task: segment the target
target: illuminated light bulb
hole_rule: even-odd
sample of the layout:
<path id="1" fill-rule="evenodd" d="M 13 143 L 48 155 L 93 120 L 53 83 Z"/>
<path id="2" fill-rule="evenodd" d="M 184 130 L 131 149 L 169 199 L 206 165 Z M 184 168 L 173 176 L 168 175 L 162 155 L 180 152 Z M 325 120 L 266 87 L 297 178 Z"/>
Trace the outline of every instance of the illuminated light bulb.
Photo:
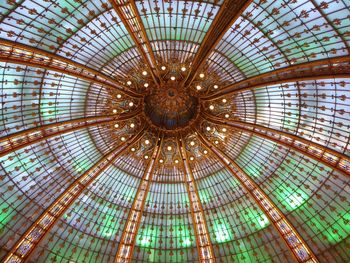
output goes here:
<path id="1" fill-rule="evenodd" d="M 207 154 L 209 152 L 206 150 L 204 150 L 204 154 Z"/>
<path id="2" fill-rule="evenodd" d="M 115 124 L 114 126 L 115 128 L 119 128 L 119 124 Z"/>
<path id="3" fill-rule="evenodd" d="M 225 118 L 229 118 L 231 116 L 229 114 L 225 114 Z"/>
<path id="4" fill-rule="evenodd" d="M 147 159 L 150 157 L 147 155 L 145 155 L 144 158 Z"/>
<path id="5" fill-rule="evenodd" d="M 123 96 L 121 94 L 117 94 L 117 98 L 119 99 Z"/>
<path id="6" fill-rule="evenodd" d="M 206 128 L 207 131 L 210 131 L 211 129 L 208 125 Z"/>
<path id="7" fill-rule="evenodd" d="M 214 108 L 214 105 L 210 105 L 209 108 L 211 110 L 215 109 Z"/>
<path id="8" fill-rule="evenodd" d="M 147 71 L 143 71 L 142 74 L 144 76 L 148 75 L 147 74 Z"/>
<path id="9" fill-rule="evenodd" d="M 192 140 L 190 143 L 191 146 L 194 146 L 195 144 L 194 140 L 193 142 Z"/>
<path id="10" fill-rule="evenodd" d="M 162 66 L 161 68 L 163 71 L 166 70 L 166 66 Z"/>
<path id="11" fill-rule="evenodd" d="M 201 90 L 203 88 L 199 85 L 197 85 L 196 88 L 197 90 Z"/>
<path id="12" fill-rule="evenodd" d="M 173 82 L 176 78 L 175 76 L 171 76 L 170 78 Z"/>
<path id="13" fill-rule="evenodd" d="M 167 148 L 168 151 L 171 151 L 172 149 L 171 145 L 170 147 L 169 145 Z"/>
<path id="14" fill-rule="evenodd" d="M 125 137 L 121 137 L 121 141 L 125 141 L 127 139 Z"/>
<path id="15" fill-rule="evenodd" d="M 204 76 L 204 73 L 200 73 L 199 76 L 200 78 L 204 78 L 205 74 Z"/>
<path id="16" fill-rule="evenodd" d="M 162 163 L 165 161 L 162 159 L 160 159 L 159 162 Z"/>
<path id="17" fill-rule="evenodd" d="M 222 132 L 226 132 L 228 130 L 226 128 L 222 128 Z"/>
<path id="18" fill-rule="evenodd" d="M 131 81 L 127 81 L 127 85 L 131 85 L 133 83 Z"/>
<path id="19" fill-rule="evenodd" d="M 218 89 L 219 88 L 218 85 L 214 85 L 214 89 Z"/>
<path id="20" fill-rule="evenodd" d="M 190 160 L 193 161 L 194 159 L 193 155 L 192 157 L 191 155 Z"/>
<path id="21" fill-rule="evenodd" d="M 131 150 L 133 153 L 136 149 L 135 148 L 131 148 Z"/>
<path id="22" fill-rule="evenodd" d="M 144 86 L 145 87 L 147 88 L 149 85 L 148 83 L 145 83 Z"/>
<path id="23" fill-rule="evenodd" d="M 214 143 L 216 144 L 219 144 L 219 141 L 217 140 L 216 139 Z"/>
<path id="24" fill-rule="evenodd" d="M 146 146 L 147 145 L 151 143 L 150 142 L 147 138 L 145 141 Z"/>
<path id="25" fill-rule="evenodd" d="M 115 109 L 113 109 L 113 113 L 117 113 L 117 110 Z"/>
<path id="26" fill-rule="evenodd" d="M 181 67 L 181 71 L 185 72 L 186 71 L 186 67 Z"/>
<path id="27" fill-rule="evenodd" d="M 132 122 L 130 125 L 131 128 L 134 128 L 135 126 L 134 122 L 133 124 Z"/>
<path id="28" fill-rule="evenodd" d="M 129 106 L 131 107 L 135 104 L 133 102 L 129 102 Z"/>
<path id="29" fill-rule="evenodd" d="M 178 164 L 180 162 L 177 160 L 175 160 L 175 163 Z"/>
<path id="30" fill-rule="evenodd" d="M 226 99 L 222 99 L 222 102 L 225 103 L 228 101 Z"/>

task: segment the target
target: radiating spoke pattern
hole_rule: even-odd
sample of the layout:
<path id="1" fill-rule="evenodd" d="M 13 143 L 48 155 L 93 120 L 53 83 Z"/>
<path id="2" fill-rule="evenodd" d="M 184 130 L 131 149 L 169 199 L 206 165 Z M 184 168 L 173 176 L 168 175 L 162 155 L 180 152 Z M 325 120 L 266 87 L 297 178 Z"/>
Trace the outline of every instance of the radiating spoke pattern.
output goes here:
<path id="1" fill-rule="evenodd" d="M 350 2 L 346 0 L 236 0 L 187 0 L 171 1 L 149 0 L 8 0 L 0 3 L 0 262 L 304 262 L 350 262 L 350 48 Z"/>
<path id="2" fill-rule="evenodd" d="M 117 157 L 131 145 L 141 137 L 143 130 L 131 138 L 129 142 L 125 142 L 121 145 L 110 152 L 102 158 L 81 176 L 74 181 L 48 208 L 26 232 L 18 241 L 5 258 L 5 262 L 21 262 L 27 258 L 35 246 L 47 233 L 55 222 L 62 216 L 65 211 L 78 196 L 111 164 L 115 161 Z"/>
<path id="3" fill-rule="evenodd" d="M 179 153 L 181 158 L 183 162 L 183 166 L 186 184 L 190 203 L 193 221 L 196 231 L 197 245 L 199 253 L 199 260 L 202 262 L 215 262 L 215 260 L 211 241 L 209 235 L 206 221 L 201 202 L 199 197 L 198 190 L 196 186 L 191 168 L 189 163 L 189 159 L 183 142 L 183 138 L 177 142 L 180 148 Z"/>
<path id="4" fill-rule="evenodd" d="M 190 85 L 193 80 L 198 73 L 199 75 L 199 70 L 204 63 L 207 58 L 211 53 L 214 49 L 225 33 L 230 27 L 249 5 L 253 1 L 249 0 L 241 0 L 237 1 L 225 1 L 222 7 L 216 16 L 207 33 L 196 54 L 192 63 L 189 75 L 187 77 L 185 85 Z"/>
<path id="5" fill-rule="evenodd" d="M 292 225 L 287 220 L 280 211 L 263 192 L 243 171 L 239 166 L 214 146 L 213 146 L 211 142 L 204 138 L 202 134 L 199 131 L 198 136 L 203 144 L 217 155 L 221 162 L 223 162 L 230 171 L 241 183 L 247 191 L 256 201 L 263 210 L 264 210 L 265 214 L 274 225 L 284 240 L 291 249 L 298 262 L 319 262 L 315 256 L 305 242 L 296 231 Z"/>
<path id="6" fill-rule="evenodd" d="M 76 130 L 92 126 L 100 125 L 113 124 L 119 121 L 127 120 L 132 118 L 136 116 L 141 111 L 135 111 L 130 114 L 126 114 L 123 116 L 113 117 L 115 116 L 109 116 L 91 117 L 67 121 L 59 123 L 45 125 L 40 127 L 27 130 L 4 137 L 0 138 L 0 144 L 2 151 L 0 151 L 0 156 L 3 156 L 9 153 L 32 144 L 57 136 L 61 134 L 72 132 Z"/>
<path id="7" fill-rule="evenodd" d="M 127 29 L 129 33 L 136 45 L 149 70 L 150 70 L 153 80 L 158 84 L 160 76 L 158 72 L 158 64 L 154 55 L 144 27 L 135 3 L 134 1 L 120 0 L 109 0 L 118 15 Z"/>
<path id="8" fill-rule="evenodd" d="M 146 198 L 148 194 L 150 186 L 150 182 L 152 181 L 155 165 L 155 164 L 158 159 L 162 142 L 162 138 L 158 137 L 154 143 L 154 149 L 149 162 L 146 167 L 144 175 L 143 175 L 138 189 L 131 209 L 123 233 L 116 257 L 114 262 L 129 262 L 135 245 L 135 238 L 137 233 L 140 226 L 141 219 L 145 204 Z"/>
<path id="9" fill-rule="evenodd" d="M 18 44 L 7 40 L 0 40 L 0 43 L 2 47 L 0 55 L 0 61 L 4 62 L 27 65 L 60 72 L 74 76 L 89 81 L 96 82 L 102 85 L 107 85 L 125 92 L 126 93 L 133 96 L 140 97 L 141 95 L 129 90 L 124 86 L 111 78 L 92 69 L 80 64 L 53 54 L 22 44 Z"/>
<path id="10" fill-rule="evenodd" d="M 350 157 L 343 155 L 343 154 L 328 148 L 321 145 L 294 135 L 282 132 L 261 126 L 237 121 L 227 121 L 214 118 L 209 116 L 208 119 L 213 122 L 219 124 L 226 126 L 227 125 L 234 128 L 247 132 L 251 132 L 255 135 L 260 136 L 267 139 L 291 148 L 319 161 L 339 171 L 344 173 L 348 178 L 350 175 Z"/>
<path id="11" fill-rule="evenodd" d="M 251 89 L 285 83 L 318 79 L 320 80 L 334 78 L 348 78 L 350 75 L 350 56 L 344 56 L 329 59 L 303 63 L 303 64 L 291 66 L 279 69 L 272 72 L 258 75 L 227 86 L 220 90 L 209 95 L 204 95 L 202 99 L 205 100 L 211 100 L 232 93 Z"/>

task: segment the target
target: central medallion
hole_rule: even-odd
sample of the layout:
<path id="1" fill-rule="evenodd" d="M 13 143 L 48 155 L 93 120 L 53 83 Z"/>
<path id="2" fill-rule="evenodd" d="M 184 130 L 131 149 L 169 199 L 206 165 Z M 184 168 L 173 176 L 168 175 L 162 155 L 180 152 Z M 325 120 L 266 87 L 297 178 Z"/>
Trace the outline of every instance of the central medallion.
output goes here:
<path id="1" fill-rule="evenodd" d="M 145 114 L 154 125 L 163 129 L 172 130 L 183 128 L 189 125 L 192 120 L 194 120 L 198 112 L 198 98 L 194 96 L 190 92 L 190 90 L 177 82 L 169 80 L 158 87 L 152 87 L 149 95 L 145 96 L 144 103 Z"/>

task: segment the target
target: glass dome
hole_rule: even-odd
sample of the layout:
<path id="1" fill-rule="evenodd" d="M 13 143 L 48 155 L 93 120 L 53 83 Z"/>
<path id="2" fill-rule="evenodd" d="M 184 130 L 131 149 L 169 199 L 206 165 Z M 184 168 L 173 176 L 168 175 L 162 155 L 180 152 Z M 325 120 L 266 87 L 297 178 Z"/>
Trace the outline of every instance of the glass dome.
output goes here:
<path id="1" fill-rule="evenodd" d="M 0 262 L 267 262 L 350 262 L 350 0 L 292 0 L 288 1 L 256 0 L 147 1 L 107 0 L 0 0 L 1 123 L 0 128 Z"/>

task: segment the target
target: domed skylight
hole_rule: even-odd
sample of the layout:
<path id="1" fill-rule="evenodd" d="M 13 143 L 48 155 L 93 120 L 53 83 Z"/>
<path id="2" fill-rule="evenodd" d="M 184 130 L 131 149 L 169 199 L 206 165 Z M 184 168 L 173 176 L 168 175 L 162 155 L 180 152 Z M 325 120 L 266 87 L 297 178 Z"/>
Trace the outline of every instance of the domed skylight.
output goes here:
<path id="1" fill-rule="evenodd" d="M 0 4 L 1 124 L 0 129 L 0 262 L 298 262 L 350 262 L 350 67 L 350 1 L 291 0 L 287 1 L 257 0 L 160 1 L 88 0 L 2 0 Z"/>

